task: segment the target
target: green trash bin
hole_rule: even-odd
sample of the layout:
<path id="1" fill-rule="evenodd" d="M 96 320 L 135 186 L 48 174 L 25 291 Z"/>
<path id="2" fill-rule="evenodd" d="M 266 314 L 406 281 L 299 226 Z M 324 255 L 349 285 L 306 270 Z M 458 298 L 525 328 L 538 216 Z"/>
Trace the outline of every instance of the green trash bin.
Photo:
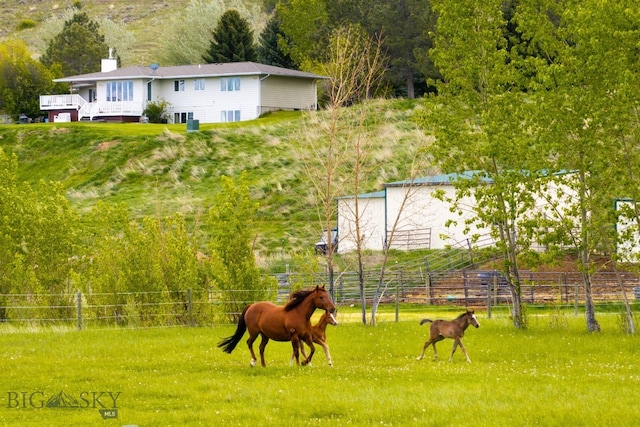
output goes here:
<path id="1" fill-rule="evenodd" d="M 187 120 L 187 132 L 198 132 L 199 130 L 199 120 L 195 120 L 191 119 L 193 120 Z"/>

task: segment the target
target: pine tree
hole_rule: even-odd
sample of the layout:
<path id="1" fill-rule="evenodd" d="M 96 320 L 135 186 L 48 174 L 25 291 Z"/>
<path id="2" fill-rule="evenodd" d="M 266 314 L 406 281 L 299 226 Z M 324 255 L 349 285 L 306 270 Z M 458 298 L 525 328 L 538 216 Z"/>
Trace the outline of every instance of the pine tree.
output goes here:
<path id="1" fill-rule="evenodd" d="M 259 43 L 257 50 L 258 61 L 261 63 L 291 69 L 298 69 L 297 65 L 289 55 L 284 53 L 280 47 L 280 43 L 287 43 L 289 40 L 280 27 L 280 20 L 275 14 L 265 27 L 259 37 Z"/>
<path id="2" fill-rule="evenodd" d="M 62 31 L 49 41 L 45 54 L 41 58 L 41 63 L 50 68 L 55 63 L 60 64 L 65 76 L 96 72 L 100 70 L 102 57 L 104 58 L 109 48 L 104 37 L 100 32 L 99 24 L 89 19 L 87 13 L 83 12 L 74 14 L 71 20 L 65 22 Z"/>
<path id="3" fill-rule="evenodd" d="M 252 61 L 257 62 L 257 54 L 253 39 L 254 35 L 247 20 L 241 17 L 237 10 L 232 9 L 225 12 L 221 17 L 216 27 L 212 33 L 212 40 L 209 48 L 201 58 L 208 63 L 218 63 Z"/>

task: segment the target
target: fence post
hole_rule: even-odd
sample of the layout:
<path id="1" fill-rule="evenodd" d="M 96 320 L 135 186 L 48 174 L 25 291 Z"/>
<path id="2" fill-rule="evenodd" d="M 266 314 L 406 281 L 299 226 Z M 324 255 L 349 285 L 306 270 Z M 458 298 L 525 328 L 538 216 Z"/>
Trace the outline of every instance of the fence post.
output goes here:
<path id="1" fill-rule="evenodd" d="M 426 271 L 425 290 L 426 301 L 426 305 L 431 305 L 431 272 L 428 257 L 424 257 Z"/>
<path id="2" fill-rule="evenodd" d="M 579 297 L 579 286 L 577 282 L 574 285 L 574 315 L 576 316 L 578 315 Z"/>
<path id="3" fill-rule="evenodd" d="M 82 295 L 80 291 L 78 291 L 76 295 L 76 299 L 77 319 L 77 330 L 82 330 L 82 322 Z"/>
<path id="4" fill-rule="evenodd" d="M 493 281 L 488 281 L 487 286 L 487 315 L 488 319 L 491 319 L 492 311 L 492 295 Z"/>
<path id="5" fill-rule="evenodd" d="M 192 297 L 192 293 L 191 289 L 187 289 L 187 306 L 189 322 L 189 326 L 194 327 L 193 310 Z"/>
<path id="6" fill-rule="evenodd" d="M 396 283 L 395 308 L 395 321 L 398 322 L 399 322 L 399 288 L 398 283 Z"/>

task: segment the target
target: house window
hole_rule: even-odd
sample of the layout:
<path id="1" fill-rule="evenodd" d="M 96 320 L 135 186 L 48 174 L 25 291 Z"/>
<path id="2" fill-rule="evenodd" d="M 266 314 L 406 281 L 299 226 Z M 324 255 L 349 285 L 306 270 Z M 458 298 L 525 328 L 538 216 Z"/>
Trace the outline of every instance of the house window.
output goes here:
<path id="1" fill-rule="evenodd" d="M 221 81 L 221 91 L 239 91 L 240 89 L 240 80 L 239 76 L 234 78 L 222 78 Z"/>
<path id="2" fill-rule="evenodd" d="M 133 101 L 133 81 L 114 81 L 106 83 L 106 102 L 112 102 Z"/>
<path id="3" fill-rule="evenodd" d="M 185 91 L 185 81 L 183 80 L 175 80 L 174 83 L 174 91 L 178 92 L 179 91 Z"/>
<path id="4" fill-rule="evenodd" d="M 221 122 L 227 122 L 240 121 L 240 110 L 229 110 L 225 111 L 221 111 Z"/>
<path id="5" fill-rule="evenodd" d="M 195 79 L 194 82 L 194 90 L 196 91 L 200 91 L 205 90 L 205 79 Z"/>
<path id="6" fill-rule="evenodd" d="M 174 114 L 174 123 L 177 124 L 182 123 L 186 123 L 188 119 L 189 120 L 193 120 L 193 112 L 177 112 L 175 113 Z"/>
<path id="7" fill-rule="evenodd" d="M 147 101 L 152 101 L 152 83 L 150 80 L 147 84 Z"/>

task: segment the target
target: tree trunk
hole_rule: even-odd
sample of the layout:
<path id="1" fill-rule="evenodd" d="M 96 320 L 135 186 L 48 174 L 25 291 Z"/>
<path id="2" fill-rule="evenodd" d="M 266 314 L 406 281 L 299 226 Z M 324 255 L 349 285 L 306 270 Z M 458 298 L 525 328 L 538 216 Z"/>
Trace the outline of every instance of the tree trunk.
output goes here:
<path id="1" fill-rule="evenodd" d="M 513 304 L 512 315 L 512 319 L 514 326 L 518 329 L 526 329 L 526 318 L 523 312 L 522 307 L 522 298 L 520 288 L 520 284 L 518 283 L 516 284 L 510 284 L 511 295 Z"/>
<path id="2" fill-rule="evenodd" d="M 616 275 L 616 278 L 621 290 L 625 307 L 626 325 L 626 332 L 631 335 L 635 335 L 635 324 L 632 311 L 622 278 L 618 270 L 616 261 L 613 258 L 612 263 L 613 269 Z"/>
<path id="3" fill-rule="evenodd" d="M 595 317 L 595 309 L 593 301 L 592 286 L 590 278 L 590 274 L 586 273 L 582 273 L 583 281 L 585 288 L 585 311 L 587 327 L 589 332 L 600 332 L 600 326 Z"/>
<path id="4" fill-rule="evenodd" d="M 335 275 L 333 261 L 331 258 L 328 263 L 328 275 L 329 289 L 329 293 L 333 301 L 334 300 L 335 302 L 334 285 L 335 279 Z M 334 249 L 330 246 L 329 245 L 329 250 L 333 250 Z"/>
<path id="5" fill-rule="evenodd" d="M 365 326 L 367 324 L 366 301 L 365 286 L 364 282 L 363 269 L 360 265 L 358 274 L 359 280 L 359 286 L 361 302 L 362 322 Z"/>
<path id="6" fill-rule="evenodd" d="M 407 93 L 407 97 L 410 99 L 414 99 L 415 97 L 414 79 L 412 70 L 408 69 L 406 75 Z"/>

